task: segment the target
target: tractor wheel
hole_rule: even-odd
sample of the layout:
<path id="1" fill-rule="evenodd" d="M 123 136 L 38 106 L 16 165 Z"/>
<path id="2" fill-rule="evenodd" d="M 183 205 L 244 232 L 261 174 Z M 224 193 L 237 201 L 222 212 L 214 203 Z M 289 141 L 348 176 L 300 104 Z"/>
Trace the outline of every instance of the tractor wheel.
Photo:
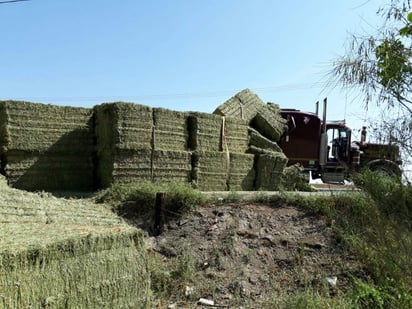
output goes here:
<path id="1" fill-rule="evenodd" d="M 368 163 L 368 167 L 370 170 L 387 177 L 398 177 L 402 174 L 401 170 L 398 165 L 391 161 L 387 160 L 375 160 L 377 161 L 372 161 Z"/>

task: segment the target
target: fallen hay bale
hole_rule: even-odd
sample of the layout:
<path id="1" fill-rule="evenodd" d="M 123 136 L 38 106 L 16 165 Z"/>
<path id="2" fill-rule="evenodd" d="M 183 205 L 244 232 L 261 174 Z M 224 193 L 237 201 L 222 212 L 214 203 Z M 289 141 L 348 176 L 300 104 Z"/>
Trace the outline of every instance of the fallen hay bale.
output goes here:
<path id="1" fill-rule="evenodd" d="M 218 115 L 232 117 L 240 118 L 250 122 L 256 115 L 265 105 L 265 104 L 258 96 L 248 89 L 244 89 L 228 100 L 215 109 L 213 113 Z"/>
<path id="2" fill-rule="evenodd" d="M 228 189 L 231 191 L 250 191 L 254 190 L 254 185 L 255 177 L 256 173 L 254 167 L 254 160 L 255 156 L 250 154 L 236 153 L 230 153 L 230 173 L 228 183 Z"/>
<path id="3" fill-rule="evenodd" d="M 283 153 L 277 152 L 268 153 L 257 155 L 256 174 L 256 180 L 255 184 L 256 190 L 262 190 L 273 191 L 278 189 L 284 169 L 287 163 L 287 157 Z"/>
<path id="4" fill-rule="evenodd" d="M 284 118 L 283 119 L 278 111 L 277 113 L 275 108 L 270 108 L 266 105 L 262 107 L 252 120 L 251 119 L 250 125 L 258 131 L 264 136 L 271 140 L 276 142 L 280 140 L 287 128 L 287 122 Z"/>
<path id="5" fill-rule="evenodd" d="M 187 121 L 187 113 L 174 111 L 162 108 L 154 108 L 153 113 L 154 127 L 155 127 L 153 139 L 153 145 L 154 149 L 177 151 L 186 151 L 188 147 L 188 142 L 189 136 Z"/>
<path id="6" fill-rule="evenodd" d="M 256 130 L 252 128 L 249 128 L 249 146 L 251 146 L 253 150 L 254 149 L 260 149 L 270 151 L 278 152 L 282 152 L 282 150 L 277 143 L 272 141 L 265 137 Z M 261 152 L 263 151 L 258 151 Z"/>
<path id="7" fill-rule="evenodd" d="M 58 199 L 50 196 L 30 193 L 0 186 L 0 210 L 2 214 L 0 221 L 0 308 L 150 308 L 150 277 L 147 266 L 147 255 L 142 232 L 125 224 L 110 210 L 87 201 Z"/>
<path id="8" fill-rule="evenodd" d="M 192 156 L 192 181 L 200 191 L 227 191 L 228 187 L 229 167 L 230 157 L 229 153 L 221 152 L 215 152 L 195 151 Z"/>
<path id="9" fill-rule="evenodd" d="M 299 163 L 284 168 L 283 173 L 281 180 L 280 187 L 282 190 L 289 191 L 313 191 L 313 189 L 309 183 L 308 175 L 304 173 L 304 168 Z"/>

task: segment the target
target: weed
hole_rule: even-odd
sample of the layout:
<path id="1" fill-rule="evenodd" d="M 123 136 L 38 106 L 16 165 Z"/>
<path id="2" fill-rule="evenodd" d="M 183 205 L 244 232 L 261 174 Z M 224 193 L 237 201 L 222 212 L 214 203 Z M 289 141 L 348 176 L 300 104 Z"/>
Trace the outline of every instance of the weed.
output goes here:
<path id="1" fill-rule="evenodd" d="M 171 183 L 164 185 L 155 184 L 151 182 L 141 182 L 143 183 L 129 184 L 116 184 L 98 196 L 97 200 L 100 202 L 106 202 L 117 208 L 121 207 L 122 203 L 128 201 L 133 201 L 135 206 L 139 208 L 140 211 L 150 211 L 154 208 L 157 192 L 166 192 L 166 208 L 169 214 L 179 215 L 188 213 L 189 212 L 205 202 L 205 198 L 201 193 L 201 192 L 194 189 L 188 184 L 182 183 Z"/>

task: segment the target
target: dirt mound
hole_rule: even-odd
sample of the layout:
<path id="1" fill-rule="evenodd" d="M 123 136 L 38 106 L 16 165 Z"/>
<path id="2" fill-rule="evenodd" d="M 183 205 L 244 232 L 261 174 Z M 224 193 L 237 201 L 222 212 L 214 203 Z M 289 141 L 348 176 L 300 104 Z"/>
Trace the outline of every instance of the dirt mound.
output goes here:
<path id="1" fill-rule="evenodd" d="M 150 249 L 163 258 L 166 263 L 183 256 L 189 257 L 194 263 L 194 275 L 180 287 L 181 294 L 172 296 L 170 303 L 177 302 L 180 306 L 193 306 L 200 297 L 214 300 L 215 304 L 231 307 L 245 306 L 249 308 L 266 302 L 274 296 L 310 288 L 330 294 L 339 294 L 347 290 L 349 277 L 362 272 L 362 268 L 351 253 L 346 250 L 333 231 L 333 222 L 327 222 L 306 211 L 297 208 L 278 205 L 248 204 L 222 204 L 200 208 L 183 219 L 169 221 L 162 234 L 156 237 L 148 237 L 147 241 Z"/>

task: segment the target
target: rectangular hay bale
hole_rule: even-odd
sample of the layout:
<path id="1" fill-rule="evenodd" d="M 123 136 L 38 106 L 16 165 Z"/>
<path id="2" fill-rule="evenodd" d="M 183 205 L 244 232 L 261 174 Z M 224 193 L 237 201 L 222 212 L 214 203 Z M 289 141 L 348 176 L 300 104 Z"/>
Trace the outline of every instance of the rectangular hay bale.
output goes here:
<path id="1" fill-rule="evenodd" d="M 223 116 L 234 117 L 243 119 L 249 122 L 254 118 L 257 113 L 260 109 L 266 105 L 258 96 L 248 89 L 244 89 L 228 100 L 215 109 L 214 113 Z"/>
<path id="2" fill-rule="evenodd" d="M 222 150 L 231 152 L 236 153 L 243 153 L 247 151 L 248 147 L 249 138 L 248 131 L 249 126 L 247 121 L 239 118 L 229 117 L 225 117 L 224 122 L 224 139 L 222 142 Z M 227 146 L 226 150 L 225 142 Z"/>
<path id="3" fill-rule="evenodd" d="M 229 191 L 250 191 L 254 190 L 254 185 L 256 173 L 254 167 L 254 160 L 255 156 L 252 154 L 234 153 L 230 153 L 230 172 L 228 186 Z"/>
<path id="4" fill-rule="evenodd" d="M 2 144 L 3 152 L 14 150 L 38 152 L 52 151 L 61 153 L 74 152 L 88 152 L 92 151 L 93 139 L 93 114 L 91 109 L 63 106 L 16 101 L 2 101 L 0 113 L 1 124 L 0 135 L 0 144 Z"/>
<path id="5" fill-rule="evenodd" d="M 168 150 L 175 151 L 186 151 L 188 146 L 188 141 L 189 137 L 187 121 L 187 113 L 174 111 L 162 108 L 153 108 L 153 116 L 155 129 L 154 133 L 153 142 L 154 149 Z"/>
<path id="6" fill-rule="evenodd" d="M 150 276 L 146 267 L 145 247 L 141 231 L 134 230 L 120 233 L 112 233 L 67 240 L 47 246 L 36 247 L 15 253 L 6 251 L 0 252 L 0 308 L 41 308 L 45 307 L 60 308 L 150 308 Z"/>
<path id="7" fill-rule="evenodd" d="M 190 150 L 203 151 L 208 151 L 213 152 L 222 150 L 222 143 L 221 139 L 222 131 L 222 118 L 221 116 L 204 113 L 194 112 L 188 114 L 189 143 L 188 147 Z"/>
<path id="8" fill-rule="evenodd" d="M 277 113 L 275 108 L 271 108 L 266 104 L 254 117 L 251 122 L 251 126 L 258 131 L 264 136 L 269 139 L 275 142 L 279 141 L 282 136 L 287 128 L 287 121 L 280 116 L 279 110 Z"/>
<path id="9" fill-rule="evenodd" d="M 265 137 L 256 130 L 252 128 L 249 128 L 249 145 L 255 148 L 256 149 L 260 149 L 277 152 L 282 152 L 282 150 L 277 143 L 272 141 Z"/>
<path id="10" fill-rule="evenodd" d="M 191 161 L 191 157 L 192 157 L 190 152 L 177 151 L 155 150 L 153 154 L 153 181 L 161 183 L 173 182 L 188 183 L 191 181 L 191 172 L 192 168 Z"/>
<path id="11" fill-rule="evenodd" d="M 227 191 L 228 189 L 229 163 L 230 159 L 227 153 L 221 152 L 215 152 L 195 151 L 192 156 L 192 164 L 193 168 L 192 173 L 192 180 L 199 190 L 204 191 Z"/>
<path id="12" fill-rule="evenodd" d="M 109 209 L 88 199 L 64 199 L 41 193 L 34 193 L 12 189 L 6 185 L 4 180 L 0 179 L 0 257 L 0 308 L 150 308 L 150 276 L 147 264 L 148 260 L 143 232 L 128 225 Z"/>
<path id="13" fill-rule="evenodd" d="M 98 173 L 98 178 L 102 187 L 107 187 L 115 183 L 126 183 L 148 181 L 152 181 L 153 177 L 152 170 L 153 169 L 152 162 L 152 149 L 120 149 L 115 152 L 113 157 L 105 159 L 101 158 L 101 162 L 99 162 Z"/>
<path id="14" fill-rule="evenodd" d="M 95 131 L 97 143 L 96 146 L 98 154 L 105 151 L 113 151 L 113 149 L 152 149 L 153 119 L 153 111 L 151 107 L 132 103 L 116 102 L 102 104 L 94 107 L 95 117 Z"/>
<path id="15" fill-rule="evenodd" d="M 283 153 L 277 152 L 262 154 L 257 156 L 256 173 L 256 180 L 255 184 L 256 190 L 260 190 L 273 191 L 278 189 L 281 179 L 283 171 L 287 163 L 287 158 Z"/>
<path id="16" fill-rule="evenodd" d="M 55 191 L 58 190 L 89 191 L 93 190 L 95 186 L 94 181 L 94 166 L 92 156 L 71 154 L 49 153 L 35 153 L 20 151 L 8 151 L 5 155 L 6 161 L 4 165 L 4 171 L 10 185 L 16 188 L 32 191 L 45 190 Z"/>

